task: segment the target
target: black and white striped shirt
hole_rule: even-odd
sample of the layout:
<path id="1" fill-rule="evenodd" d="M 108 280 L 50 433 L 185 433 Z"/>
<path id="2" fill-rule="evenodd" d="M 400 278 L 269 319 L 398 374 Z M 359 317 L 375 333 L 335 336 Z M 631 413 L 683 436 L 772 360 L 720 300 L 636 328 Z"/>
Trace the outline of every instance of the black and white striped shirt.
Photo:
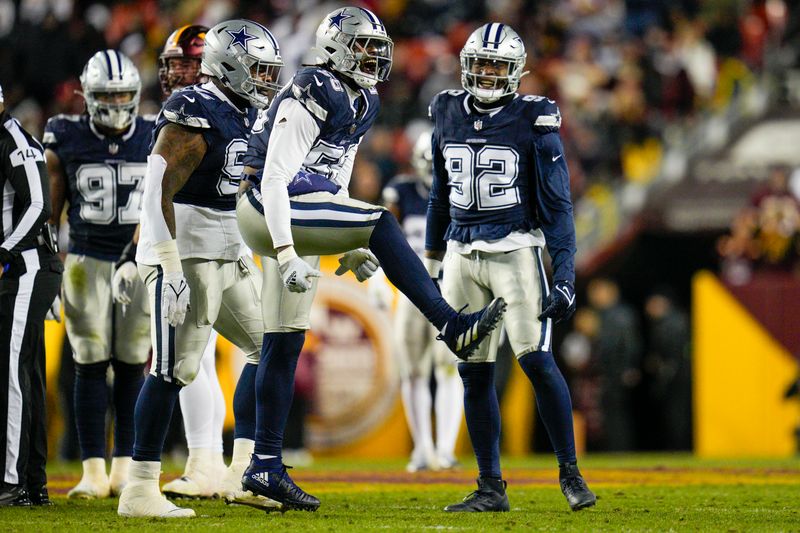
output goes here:
<path id="1" fill-rule="evenodd" d="M 37 237 L 41 231 L 43 224 L 51 214 L 50 191 L 42 145 L 32 136 L 23 129 L 18 121 L 5 112 L 0 115 L 0 190 L 2 194 L 0 209 L 0 248 L 15 255 L 20 252 L 37 246 Z"/>

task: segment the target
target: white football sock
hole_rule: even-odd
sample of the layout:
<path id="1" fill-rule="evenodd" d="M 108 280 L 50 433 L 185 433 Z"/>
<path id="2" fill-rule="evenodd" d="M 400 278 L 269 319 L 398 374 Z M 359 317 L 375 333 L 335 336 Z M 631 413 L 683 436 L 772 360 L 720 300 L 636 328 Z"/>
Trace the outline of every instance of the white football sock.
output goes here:
<path id="1" fill-rule="evenodd" d="M 436 444 L 437 454 L 441 457 L 451 459 L 455 457 L 455 448 L 463 416 L 463 384 L 454 364 L 437 365 L 435 369 L 436 385 L 435 412 L 436 418 Z"/>
<path id="2" fill-rule="evenodd" d="M 216 338 L 216 334 L 212 332 L 211 338 L 214 342 L 209 342 L 203 354 L 198 372 L 194 380 L 180 391 L 179 398 L 188 448 L 212 448 L 217 443 L 214 434 L 214 414 L 215 404 L 214 395 L 208 373 L 209 360 L 213 367 Z"/>
<path id="3" fill-rule="evenodd" d="M 234 439 L 231 466 L 236 465 L 248 465 L 254 450 L 254 440 L 242 438 Z"/>
<path id="4" fill-rule="evenodd" d="M 215 351 L 218 334 L 213 330 L 205 355 L 204 353 L 202 364 L 206 372 L 208 379 L 210 392 L 213 402 L 213 412 L 211 434 L 211 447 L 221 454 L 223 451 L 223 432 L 226 413 L 226 405 L 225 398 L 218 377 L 216 367 L 216 358 Z"/>
<path id="5" fill-rule="evenodd" d="M 157 485 L 160 475 L 161 461 L 140 461 L 132 460 L 129 469 L 129 479 L 130 483 L 139 482 L 150 482 L 155 481 Z"/>
<path id="6" fill-rule="evenodd" d="M 401 395 L 407 420 L 414 444 L 414 450 L 413 454 L 415 458 L 427 459 L 433 452 L 434 448 L 432 434 L 431 411 L 431 397 L 428 379 L 423 377 L 412 377 L 401 382 Z"/>

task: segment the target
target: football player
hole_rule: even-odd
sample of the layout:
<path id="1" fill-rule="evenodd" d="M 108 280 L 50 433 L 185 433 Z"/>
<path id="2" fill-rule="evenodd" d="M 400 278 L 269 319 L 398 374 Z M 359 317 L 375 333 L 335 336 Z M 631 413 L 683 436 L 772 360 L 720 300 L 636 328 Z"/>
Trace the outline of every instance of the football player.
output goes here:
<path id="1" fill-rule="evenodd" d="M 438 271 L 444 257 L 442 291 L 448 302 L 457 307 L 502 296 L 508 303 L 504 326 L 517 360 L 535 388 L 537 404 L 559 463 L 561 488 L 573 511 L 595 505 L 595 497 L 585 484 L 576 464 L 571 402 L 568 388 L 553 358 L 551 346 L 553 323 L 570 318 L 575 309 L 574 272 L 575 234 L 568 172 L 559 132 L 561 117 L 555 102 L 544 97 L 516 94 L 527 59 L 523 42 L 511 27 L 498 23 L 486 24 L 471 34 L 460 54 L 463 90 L 444 91 L 433 98 L 429 111 L 434 124 L 433 145 L 434 176 L 428 211 L 426 249 L 432 271 Z M 468 429 L 479 467 L 478 489 L 459 503 L 445 507 L 446 512 L 509 511 L 509 505 L 499 463 L 500 415 L 494 385 L 494 369 L 499 334 L 493 334 L 491 340 L 457 365 L 464 385 L 464 402 Z M 542 256 L 545 245 L 553 262 L 553 288 L 549 291 Z"/>
<path id="2" fill-rule="evenodd" d="M 75 362 L 74 398 L 75 416 L 82 459 L 83 475 L 79 483 L 67 494 L 71 498 L 101 498 L 119 494 L 127 481 L 134 440 L 134 406 L 144 378 L 144 368 L 150 347 L 149 325 L 145 288 L 140 281 L 132 285 L 127 305 L 115 304 L 112 298 L 112 270 L 139 222 L 146 162 L 153 121 L 137 116 L 141 89 L 140 72 L 129 58 L 114 49 L 96 52 L 79 76 L 88 114 L 75 116 L 61 115 L 51 118 L 45 127 L 44 140 L 48 170 L 51 176 L 52 223 L 59 224 L 63 207 L 67 202 L 70 242 L 65 264 L 63 299 L 67 334 L 72 345 Z M 113 367 L 114 447 L 109 477 L 106 470 L 106 437 L 105 424 L 109 398 L 106 376 L 109 365 Z"/>
<path id="3" fill-rule="evenodd" d="M 414 443 L 411 459 L 407 466 L 409 472 L 424 470 L 453 468 L 457 463 L 454 452 L 463 412 L 461 381 L 454 363 L 447 350 L 433 341 L 436 333 L 424 317 L 406 297 L 400 297 L 395 312 L 394 325 L 395 349 L 401 385 L 401 394 L 407 421 Z M 383 190 L 384 205 L 397 217 L 412 248 L 421 258 L 424 253 L 426 214 L 432 174 L 431 131 L 427 130 L 419 136 L 412 150 L 413 174 L 394 177 Z M 436 427 L 436 442 L 435 447 L 432 436 L 431 403 L 435 403 Z M 431 399 L 430 374 L 433 367 L 436 381 L 435 402 Z M 370 282 L 370 289 L 385 279 L 380 275 Z"/>
<path id="4" fill-rule="evenodd" d="M 139 272 L 148 290 L 152 319 L 153 363 L 136 405 L 136 437 L 129 481 L 120 498 L 118 512 L 121 516 L 194 517 L 194 510 L 176 507 L 159 492 L 160 456 L 169 420 L 181 387 L 190 384 L 197 374 L 212 327 L 240 348 L 252 360 L 257 360 L 261 351 L 260 280 L 256 263 L 241 253 L 242 241 L 236 226 L 235 198 L 242 169 L 241 161 L 257 109 L 267 107 L 276 90 L 282 63 L 278 43 L 266 28 L 249 20 L 228 20 L 207 31 L 201 69 L 209 81 L 174 92 L 164 105 L 154 129 L 154 144 L 148 161 L 143 200 L 141 233 L 136 255 Z"/>
<path id="5" fill-rule="evenodd" d="M 380 101 L 375 86 L 387 79 L 391 66 L 393 44 L 380 20 L 365 8 L 345 7 L 331 12 L 322 21 L 316 33 L 316 50 L 320 55 L 321 64 L 301 69 L 273 102 L 258 132 L 251 137 L 251 160 L 264 160 L 261 178 L 257 172 L 244 181 L 244 193 L 237 205 L 239 225 L 246 242 L 255 252 L 278 260 L 264 267 L 277 273 L 265 279 L 263 303 L 266 332 L 256 383 L 256 441 L 251 463 L 242 481 L 245 488 L 283 503 L 283 507 L 316 510 L 320 501 L 302 490 L 291 480 L 281 459 L 283 433 L 292 397 L 295 368 L 308 324 L 308 314 L 320 272 L 302 257 L 346 253 L 340 260 L 339 274 L 352 269 L 361 281 L 377 267 L 369 252 L 359 249 L 368 247 L 381 264 L 389 280 L 405 294 L 441 332 L 440 336 L 455 353 L 470 354 L 497 324 L 506 306 L 500 297 L 475 314 L 460 314 L 446 303 L 418 257 L 409 246 L 395 217 L 387 209 L 348 198 L 347 190 L 358 145 L 376 118 Z M 277 298 L 273 295 L 293 293 L 290 299 Z M 261 157 L 252 156 L 256 149 Z"/>

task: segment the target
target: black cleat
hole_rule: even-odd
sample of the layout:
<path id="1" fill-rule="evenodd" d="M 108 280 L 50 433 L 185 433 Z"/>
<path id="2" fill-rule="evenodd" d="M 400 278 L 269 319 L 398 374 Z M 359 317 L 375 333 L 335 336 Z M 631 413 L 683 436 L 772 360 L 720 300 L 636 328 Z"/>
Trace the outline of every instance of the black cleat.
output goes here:
<path id="1" fill-rule="evenodd" d="M 479 477 L 477 480 L 478 489 L 466 497 L 460 503 L 448 505 L 443 510 L 447 512 L 508 512 L 510 508 L 506 492 L 506 481 L 500 479 L 486 478 Z"/>
<path id="2" fill-rule="evenodd" d="M 466 314 L 459 312 L 452 321 L 447 322 L 436 340 L 442 340 L 457 357 L 463 360 L 467 360 L 485 338 L 495 329 L 506 310 L 507 305 L 503 298 L 495 298 L 484 308 L 474 313 Z"/>
<path id="3" fill-rule="evenodd" d="M 566 498 L 571 509 L 576 511 L 596 505 L 596 496 L 588 487 L 577 466 L 568 464 L 560 466 L 560 470 L 559 475 L 561 490 Z"/>
<path id="4" fill-rule="evenodd" d="M 30 501 L 33 506 L 52 506 L 53 504 L 49 497 L 48 489 L 45 487 L 41 487 L 36 489 L 31 489 L 29 492 L 29 497 Z"/>
<path id="5" fill-rule="evenodd" d="M 254 454 L 251 461 L 242 478 L 242 488 L 250 491 L 254 494 L 263 496 L 282 504 L 281 511 L 294 510 L 316 511 L 320 505 L 320 500 L 304 491 L 292 480 L 287 471 L 288 466 L 282 465 L 280 472 L 270 472 Z"/>
<path id="6" fill-rule="evenodd" d="M 27 490 L 23 487 L 19 485 L 13 485 L 5 484 L 2 488 L 2 492 L 0 492 L 0 507 L 13 507 L 11 506 L 27 507 L 31 507 L 31 501 L 29 498 Z"/>

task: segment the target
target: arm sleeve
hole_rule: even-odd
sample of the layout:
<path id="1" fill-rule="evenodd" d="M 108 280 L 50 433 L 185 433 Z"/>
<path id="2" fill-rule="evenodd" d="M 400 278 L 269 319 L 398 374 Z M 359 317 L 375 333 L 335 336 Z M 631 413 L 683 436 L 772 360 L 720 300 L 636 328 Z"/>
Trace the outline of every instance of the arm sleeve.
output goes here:
<path id="1" fill-rule="evenodd" d="M 425 250 L 442 251 L 446 250 L 445 234 L 450 222 L 449 203 L 447 181 L 447 172 L 445 168 L 445 161 L 434 134 L 432 142 L 433 166 L 433 180 L 428 205 Z"/>
<path id="2" fill-rule="evenodd" d="M 46 172 L 44 168 L 44 156 L 39 146 L 29 144 L 28 140 L 15 120 L 6 122 L 6 127 L 11 134 L 14 144 L 12 151 L 4 158 L 2 165 L 8 181 L 14 189 L 16 197 L 20 204 L 24 208 L 15 227 L 0 246 L 10 252 L 16 252 L 25 244 L 29 243 L 41 230 L 42 225 L 51 213 L 49 197 L 49 186 Z"/>
<path id="3" fill-rule="evenodd" d="M 275 117 L 275 123 L 272 130 L 267 151 L 261 188 L 265 217 L 275 248 L 293 244 L 291 232 L 291 213 L 287 187 L 301 167 L 320 131 L 318 124 L 305 107 L 295 100 L 286 98 L 281 102 Z"/>
<path id="4" fill-rule="evenodd" d="M 534 142 L 536 166 L 536 191 L 536 208 L 553 266 L 554 281 L 575 281 L 574 265 L 574 257 L 576 250 L 576 242 L 572 203 L 569 182 L 569 174 L 560 137 L 556 131 L 539 136 Z"/>

